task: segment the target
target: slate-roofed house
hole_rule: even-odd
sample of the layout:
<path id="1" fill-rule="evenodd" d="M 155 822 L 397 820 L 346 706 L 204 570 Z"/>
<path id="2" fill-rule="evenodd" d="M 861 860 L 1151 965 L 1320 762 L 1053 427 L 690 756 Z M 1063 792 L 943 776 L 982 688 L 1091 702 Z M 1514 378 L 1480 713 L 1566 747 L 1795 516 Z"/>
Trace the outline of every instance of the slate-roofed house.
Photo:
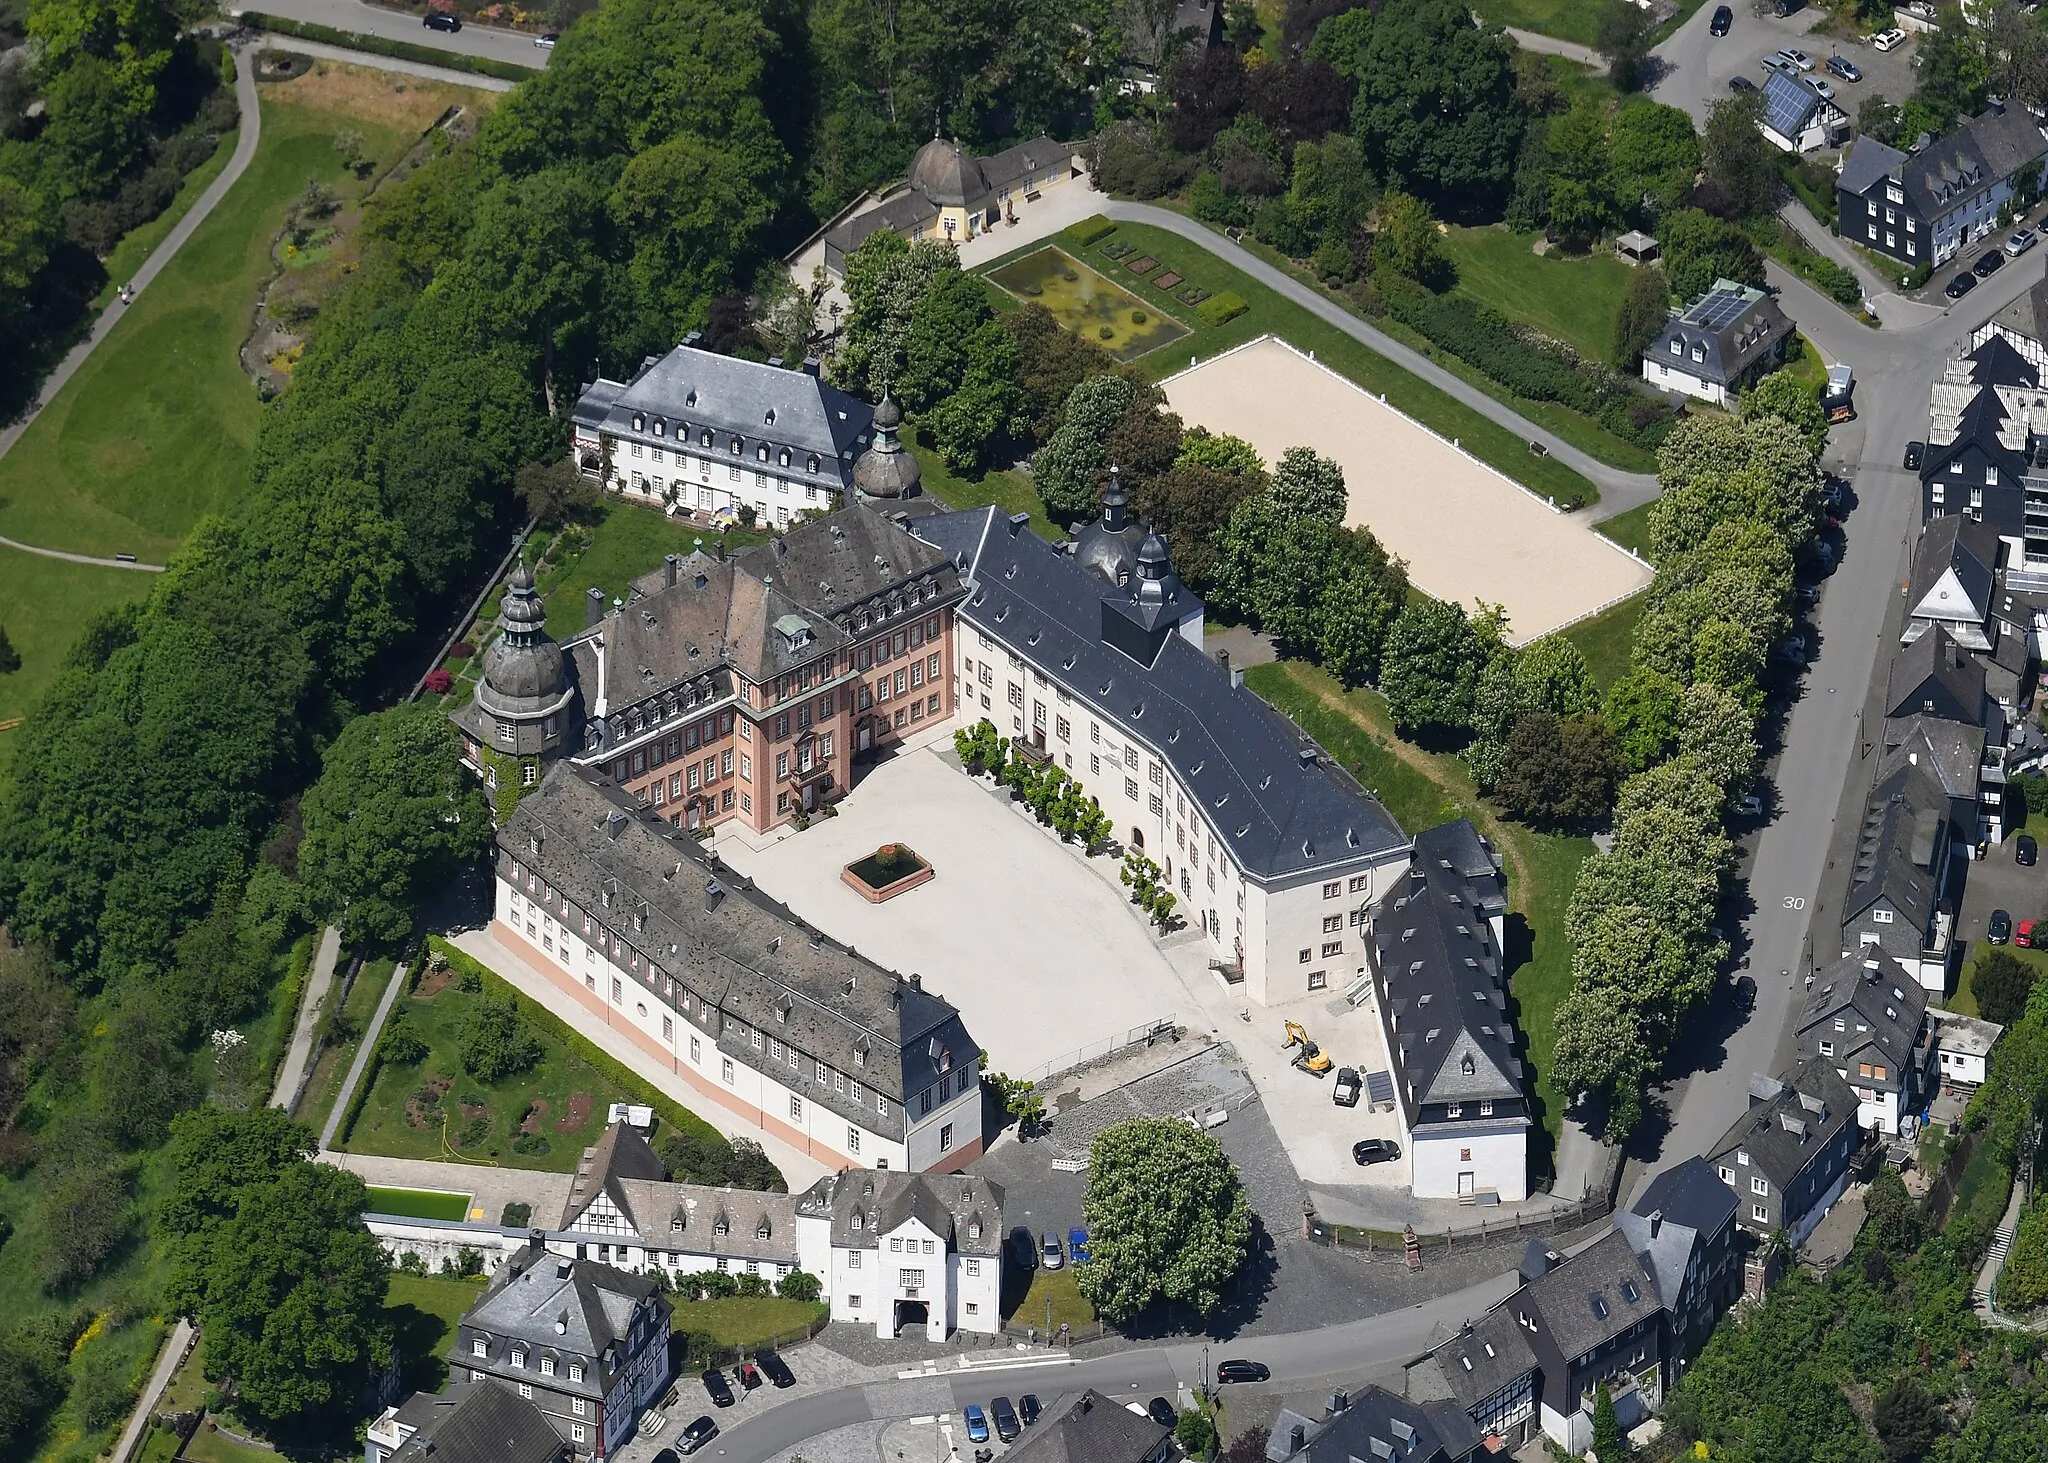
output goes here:
<path id="1" fill-rule="evenodd" d="M 1847 155 L 1837 184 L 1839 234 L 1846 239 L 1893 257 L 1911 269 L 1921 264 L 1941 265 L 1969 243 L 1989 235 L 1996 228 L 2002 207 L 2017 193 L 2030 196 L 2038 192 L 2042 159 L 2048 155 L 2048 140 L 2025 107 L 1995 103 L 1986 112 L 1908 155 L 1868 137 L 1858 138 Z"/>
<path id="2" fill-rule="evenodd" d="M 1483 1439 L 1497 1439 L 1508 1449 L 1518 1448 L 1530 1439 L 1536 1426 L 1537 1361 L 1524 1328 L 1504 1305 L 1493 1310 L 1432 1350 L 1433 1373 L 1468 1417 Z"/>
<path id="3" fill-rule="evenodd" d="M 978 1046 L 950 1002 L 811 930 L 718 861 L 703 844 L 591 772 L 559 763 L 496 832 L 494 932 L 551 980 L 560 1004 L 599 1014 L 643 1053 L 711 1099 L 831 1164 L 917 1170 L 958 1168 L 981 1152 Z"/>
<path id="4" fill-rule="evenodd" d="M 1972 332 L 1969 338 L 1972 356 L 1995 340 L 2004 353 L 1994 358 L 2000 365 L 1984 379 L 2038 388 L 2048 373 L 2048 278 L 2037 282 Z M 2017 358 L 2017 368 L 2010 358 Z"/>
<path id="5" fill-rule="evenodd" d="M 1904 1114 L 1918 1111 L 1931 1095 L 1935 1062 L 1934 1029 L 1927 1016 L 1927 995 L 1894 958 L 1866 950 L 1851 953 L 1816 974 L 1794 1021 L 1799 1056 L 1829 1059 L 1858 1098 L 1857 1126 L 1867 1133 L 1875 1128 L 1896 1137 Z"/>
<path id="6" fill-rule="evenodd" d="M 364 1463 L 514 1463 L 569 1463 L 571 1445 L 538 1407 L 509 1387 L 464 1387 L 444 1394 L 416 1393 L 399 1406 L 388 1408 L 367 1428 Z"/>
<path id="7" fill-rule="evenodd" d="M 1506 979 L 1500 940 L 1506 906 L 1506 886 L 1490 848 L 1468 821 L 1459 820 L 1416 835 L 1407 876 L 1392 883 L 1371 910 L 1367 955 L 1392 1073 L 1414 1195 L 1471 1199 L 1490 1190 L 1511 1201 L 1527 1197 L 1527 1135 L 1531 1123 L 1506 1002 Z"/>
<path id="8" fill-rule="evenodd" d="M 1035 535 L 1024 518 L 985 508 L 913 519 L 910 530 L 946 555 L 968 586 L 952 648 L 963 721 L 987 718 L 1001 733 L 1075 777 L 1108 814 L 1122 843 L 1159 864 L 1190 924 L 1204 934 L 1212 970 L 1260 1004 L 1278 1004 L 1350 985 L 1366 967 L 1356 918 L 1406 862 L 1408 840 L 1381 804 L 1201 648 L 1204 604 L 1177 579 L 1163 538 L 1147 533 L 1133 552 L 1128 581 L 1119 584 Z"/>
<path id="9" fill-rule="evenodd" d="M 1743 389 L 1781 364 L 1794 327 L 1774 298 L 1759 289 L 1722 278 L 1708 292 L 1671 317 L 1642 357 L 1642 374 L 1646 382 L 1661 389 L 1675 391 L 1725 407 L 1733 405 Z"/>
<path id="10" fill-rule="evenodd" d="M 1782 1080 L 1759 1075 L 1750 1080 L 1749 1110 L 1735 1122 L 1704 1157 L 1737 1199 L 1737 1225 L 1760 1240 L 1782 1230 L 1796 1248 L 1840 1195 L 1861 1136 L 1857 1123 L 1858 1101 L 1830 1057 L 1806 1057 Z"/>
<path id="11" fill-rule="evenodd" d="M 502 1264 L 490 1285 L 462 1317 L 449 1363 L 454 1391 L 464 1385 L 508 1387 L 534 1404 L 578 1456 L 606 1459 L 633 1433 L 641 1413 L 661 1395 L 669 1380 L 670 1304 L 653 1281 L 592 1261 L 552 1255 L 537 1243 Z"/>
<path id="12" fill-rule="evenodd" d="M 1933 390 L 1928 446 L 1921 468 L 1923 521 L 1945 513 L 1964 514 L 1987 524 L 2001 537 L 2024 533 L 2025 483 L 2030 467 L 2031 413 L 2015 392 L 1992 385 L 1978 385 L 1965 379 L 1940 381 Z"/>
<path id="13" fill-rule="evenodd" d="M 1004 1236 L 1004 1192 L 1002 1186 L 973 1175 L 850 1171 L 822 1179 L 796 1200 L 798 1242 L 803 1268 L 822 1280 L 835 1319 L 872 1325 L 881 1338 L 897 1337 L 905 1327 L 922 1324 L 929 1340 L 943 1340 L 956 1329 L 993 1336 L 999 1332 Z"/>
<path id="14" fill-rule="evenodd" d="M 1899 961 L 1927 990 L 1946 989 L 1953 919 L 1947 893 L 1952 843 L 1949 796 L 1930 771 L 1903 761 L 1875 784 L 1866 802 L 1841 915 L 1841 946 L 1848 953 L 1872 944 Z"/>
<path id="15" fill-rule="evenodd" d="M 1838 105 L 1822 97 L 1802 80 L 1775 70 L 1768 75 L 1761 89 L 1758 128 L 1767 141 L 1784 152 L 1800 154 L 1839 144 L 1849 133 L 1849 117 Z"/>
<path id="16" fill-rule="evenodd" d="M 964 591 L 948 556 L 858 503 L 799 525 L 728 559 L 721 548 L 676 556 L 632 582 L 626 602 L 612 608 L 592 589 L 585 628 L 558 645 L 545 633 L 545 611 L 523 566 L 514 572 L 504 597 L 499 638 L 484 652 L 484 678 L 473 700 L 455 713 L 468 763 L 494 788 L 508 778 L 532 787 L 555 759 L 593 769 L 674 824 L 695 829 L 738 818 L 759 832 L 807 813 L 851 787 L 858 763 L 952 713 L 952 610 Z"/>
<path id="17" fill-rule="evenodd" d="M 916 153 L 906 178 L 829 227 L 822 239 L 824 266 L 835 275 L 844 275 L 846 258 L 873 233 L 888 229 L 908 239 L 935 238 L 962 244 L 991 228 L 1021 204 L 1036 200 L 1042 191 L 1084 175 L 1075 146 L 1041 135 L 987 157 L 976 157 L 958 142 L 937 134 Z"/>
<path id="18" fill-rule="evenodd" d="M 1741 1256 L 1736 1246 L 1735 1198 L 1704 1158 L 1693 1156 L 1655 1176 L 1627 1211 L 1617 1212 L 1615 1221 L 1657 1283 L 1666 1312 L 1673 1359 L 1681 1367 L 1703 1347 L 1719 1317 L 1740 1297 L 1742 1285 Z"/>
<path id="19" fill-rule="evenodd" d="M 1570 1453 L 1583 1453 L 1590 1444 L 1596 1386 L 1607 1385 L 1624 1428 L 1632 1426 L 1660 1404 L 1666 1382 L 1664 1308 L 1654 1279 L 1623 1232 L 1612 1230 L 1540 1278 L 1528 1282 L 1501 1306 L 1524 1331 L 1538 1366 L 1538 1416 L 1544 1433 Z"/>
<path id="20" fill-rule="evenodd" d="M 1912 716 L 1883 722 L 1884 754 L 1877 767 L 1876 780 L 1882 782 L 1906 766 L 1919 767 L 1937 783 L 1946 798 L 1951 844 L 1969 850 L 1982 839 L 1999 840 L 2003 833 L 2004 772 L 1995 747 L 1987 754 L 1985 732 L 1980 728 L 1929 716 Z"/>
<path id="21" fill-rule="evenodd" d="M 1011 1463 L 1166 1463 L 1180 1456 L 1171 1430 L 1089 1387 L 1056 1401 L 1005 1455 Z"/>
<path id="22" fill-rule="evenodd" d="M 608 491 L 669 509 L 737 519 L 742 505 L 752 505 L 760 523 L 785 528 L 801 512 L 839 506 L 852 484 L 855 461 L 871 439 L 873 408 L 820 378 L 815 359 L 796 370 L 701 349 L 694 331 L 667 356 L 648 356 L 625 382 L 601 378 L 582 389 L 574 411 L 572 441 L 579 467 Z"/>
<path id="23" fill-rule="evenodd" d="M 1914 548 L 1907 590 L 1907 618 L 1900 643 L 1910 646 L 1937 626 L 1968 651 L 1987 651 L 1993 644 L 1992 621 L 2001 547 L 1997 533 L 1982 521 L 1957 512 L 1929 518 Z"/>
<path id="24" fill-rule="evenodd" d="M 1414 1402 L 1374 1384 L 1358 1390 L 1334 1394 L 1337 1409 L 1318 1417 L 1284 1406 L 1270 1431 L 1266 1451 L 1268 1463 L 1352 1463 L 1464 1463 L 1483 1452 L 1482 1435 L 1456 1403 L 1447 1400 Z"/>

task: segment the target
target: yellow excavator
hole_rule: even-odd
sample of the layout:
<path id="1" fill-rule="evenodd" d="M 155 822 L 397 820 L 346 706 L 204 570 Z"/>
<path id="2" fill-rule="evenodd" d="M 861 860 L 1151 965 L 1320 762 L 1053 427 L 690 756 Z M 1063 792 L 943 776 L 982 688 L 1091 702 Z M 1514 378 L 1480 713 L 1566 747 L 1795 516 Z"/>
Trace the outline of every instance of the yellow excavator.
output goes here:
<path id="1" fill-rule="evenodd" d="M 1332 1061 L 1307 1034 L 1302 1026 L 1290 1020 L 1284 1022 L 1286 1037 L 1282 1050 L 1298 1046 L 1300 1050 L 1293 1058 L 1293 1065 L 1311 1075 L 1324 1076 L 1332 1069 Z"/>

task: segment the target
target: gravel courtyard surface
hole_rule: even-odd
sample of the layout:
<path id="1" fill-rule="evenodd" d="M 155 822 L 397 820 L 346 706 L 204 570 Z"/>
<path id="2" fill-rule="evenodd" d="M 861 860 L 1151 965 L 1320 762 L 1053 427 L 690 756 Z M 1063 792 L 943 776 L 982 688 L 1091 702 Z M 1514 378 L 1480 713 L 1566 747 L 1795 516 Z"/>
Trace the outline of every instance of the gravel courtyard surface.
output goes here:
<path id="1" fill-rule="evenodd" d="M 1471 606 L 1478 600 L 1505 604 L 1514 642 L 1523 644 L 1647 585 L 1651 571 L 1592 530 L 1582 515 L 1564 515 L 1348 381 L 1275 338 L 1265 337 L 1163 381 L 1170 406 L 1185 422 L 1248 439 L 1271 464 L 1292 446 L 1308 446 L 1342 465 L 1351 500 L 1346 522 L 1370 527 L 1390 552 L 1406 560 L 1414 584 L 1436 597 Z"/>

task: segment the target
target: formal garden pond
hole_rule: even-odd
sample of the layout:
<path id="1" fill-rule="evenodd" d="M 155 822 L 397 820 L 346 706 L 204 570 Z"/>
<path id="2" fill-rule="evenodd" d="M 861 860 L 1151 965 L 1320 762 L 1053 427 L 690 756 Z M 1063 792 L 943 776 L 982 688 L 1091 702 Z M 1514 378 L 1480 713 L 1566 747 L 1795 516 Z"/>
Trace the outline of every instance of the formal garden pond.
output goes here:
<path id="1" fill-rule="evenodd" d="M 1048 247 L 992 270 L 987 277 L 1015 296 L 1045 306 L 1067 329 L 1102 346 L 1120 361 L 1128 361 L 1188 335 L 1187 328 L 1092 268 L 1077 261 L 1057 247 Z M 1133 260 L 1132 265 L 1150 264 L 1152 271 L 1165 270 L 1157 261 Z M 1178 276 L 1166 275 L 1178 284 Z"/>

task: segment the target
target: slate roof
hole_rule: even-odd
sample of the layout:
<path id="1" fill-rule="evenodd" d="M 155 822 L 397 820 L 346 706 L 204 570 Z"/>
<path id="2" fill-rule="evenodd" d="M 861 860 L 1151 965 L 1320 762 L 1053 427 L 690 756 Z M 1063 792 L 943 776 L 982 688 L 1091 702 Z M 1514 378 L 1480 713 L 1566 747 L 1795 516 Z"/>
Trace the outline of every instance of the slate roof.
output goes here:
<path id="1" fill-rule="evenodd" d="M 1522 1329 L 1505 1304 L 1494 1309 L 1433 1351 L 1440 1372 L 1463 1409 L 1472 1409 L 1534 1370 L 1538 1363 Z"/>
<path id="2" fill-rule="evenodd" d="M 391 1455 L 392 1463 L 506 1463 L 557 1463 L 567 1457 L 567 1443 L 536 1405 L 505 1386 L 487 1384 L 470 1387 L 460 1396 L 417 1394 L 399 1407 L 396 1421 L 418 1429 Z"/>
<path id="3" fill-rule="evenodd" d="M 1291 1458 L 1308 1463 L 1393 1463 L 1462 1463 L 1480 1443 L 1479 1434 L 1471 1419 L 1456 1405 L 1447 1401 L 1416 1403 L 1375 1384 L 1350 1392 L 1343 1412 L 1317 1417 L 1284 1407 L 1270 1432 L 1266 1454 L 1271 1463 L 1282 1463 Z M 1303 1429 L 1304 1448 L 1293 1452 L 1290 1438 L 1296 1425 Z"/>
<path id="4" fill-rule="evenodd" d="M 2048 342 L 2048 278 L 2036 282 L 2017 298 L 1994 315 L 1986 327 L 2003 327 L 2015 334 L 2038 344 Z M 2038 377 L 2034 376 L 2016 384 L 2039 385 Z M 2013 352 L 2015 359 L 2025 360 Z"/>
<path id="5" fill-rule="evenodd" d="M 1682 1296 L 1687 1269 L 1702 1240 L 1691 1227 L 1661 1216 L 1657 1219 L 1627 1211 L 1617 1211 L 1613 1216 L 1613 1228 L 1625 1238 L 1643 1270 L 1651 1277 L 1660 1301 L 1666 1308 L 1676 1309 Z"/>
<path id="6" fill-rule="evenodd" d="M 1906 1084 L 1907 1074 L 1923 1064 L 1927 1049 L 1922 1037 L 1927 1003 L 1925 991 L 1896 961 L 1873 946 L 1852 953 L 1819 971 L 1795 1018 L 1795 1030 L 1802 1053 L 1817 1055 L 1815 1042 L 1829 1040 L 1838 1067 L 1848 1066 L 1863 1052 L 1886 1067 L 1885 1078 L 1855 1076 L 1856 1085 L 1900 1092 Z M 1834 1018 L 1841 1017 L 1846 1029 L 1837 1033 L 1833 1028 Z"/>
<path id="7" fill-rule="evenodd" d="M 802 1217 L 830 1217 L 832 1246 L 839 1248 L 877 1248 L 878 1240 L 914 1217 L 964 1255 L 1000 1256 L 1004 1237 L 1004 1187 L 974 1174 L 917 1174 L 893 1171 L 850 1170 L 822 1178 L 796 1200 L 796 1212 Z"/>
<path id="8" fill-rule="evenodd" d="M 1522 1066 L 1513 1053 L 1514 1028 L 1507 1013 L 1504 965 L 1488 919 L 1505 910 L 1505 883 L 1483 841 L 1468 821 L 1458 820 L 1416 835 L 1407 877 L 1391 883 L 1373 910 L 1372 935 L 1385 988 L 1393 1059 L 1400 1072 L 1396 1086 L 1413 1122 L 1416 1109 L 1425 1104 L 1520 1098 Z"/>
<path id="9" fill-rule="evenodd" d="M 1613 1229 L 1547 1275 L 1529 1282 L 1505 1304 L 1511 1311 L 1533 1313 L 1568 1364 L 1642 1321 L 1654 1319 L 1663 1307 L 1656 1283 L 1637 1257 L 1626 1235 Z"/>
<path id="10" fill-rule="evenodd" d="M 1887 177 L 1895 175 L 1908 160 L 1909 155 L 1872 137 L 1858 135 L 1844 156 L 1837 186 L 1841 190 L 1860 196 L 1867 195 L 1871 188 Z"/>
<path id="11" fill-rule="evenodd" d="M 2027 432 L 2023 424 L 2016 422 L 1996 388 L 1979 388 L 1957 414 L 1952 431 L 1945 432 L 1937 426 L 1930 429 L 1930 449 L 1923 463 L 1922 482 L 1933 482 L 1938 477 L 1947 478 L 1947 464 L 1974 446 L 2000 472 L 2002 480 L 2021 481 L 2028 467 Z M 1981 482 L 1981 477 L 1964 474 Z"/>
<path id="12" fill-rule="evenodd" d="M 601 1398 L 619 1378 L 617 1370 L 631 1355 L 631 1322 L 636 1309 L 652 1296 L 666 1328 L 668 1307 L 653 1281 L 594 1261 L 552 1255 L 535 1245 L 506 1260 L 487 1289 L 461 1318 L 463 1333 L 484 1332 L 492 1338 L 487 1359 L 495 1369 L 508 1366 L 508 1353 L 522 1345 L 534 1370 L 542 1357 L 581 1357 L 597 1361 L 580 1382 L 570 1380 L 563 1366 L 549 1382 L 554 1389 Z M 468 1357 L 470 1335 L 464 1334 L 458 1342 L 459 1353 Z"/>
<path id="13" fill-rule="evenodd" d="M 865 505 L 850 505 L 822 518 L 813 519 L 737 554 L 734 561 L 748 576 L 771 581 L 813 613 L 828 617 L 846 634 L 857 636 L 869 628 L 858 620 L 862 610 L 874 615 L 946 602 L 960 588 L 960 577 L 949 556 Z M 937 592 L 933 597 L 923 593 L 927 585 Z"/>
<path id="14" fill-rule="evenodd" d="M 1683 311 L 1669 319 L 1655 341 L 1645 353 L 1645 358 L 1676 362 L 1685 373 L 1726 386 L 1737 381 L 1745 370 L 1794 328 L 1776 301 L 1762 290 L 1723 279 Z M 1691 354 L 1695 347 L 1703 351 L 1704 359 L 1696 362 Z M 1670 347 L 1674 339 L 1681 347 L 1675 356 Z"/>
<path id="15" fill-rule="evenodd" d="M 1966 360 L 1970 379 L 1979 384 L 2039 389 L 2041 383 L 2039 369 L 2018 351 L 2004 334 L 1993 333 L 1967 355 Z M 2016 312 L 2023 312 L 2031 330 L 2016 333 L 2029 334 L 2040 327 L 2033 317 L 2034 302 L 2048 280 L 2037 284 L 1994 318 L 1994 323 L 2003 323 L 2010 317 L 2018 318 Z"/>
<path id="16" fill-rule="evenodd" d="M 2048 143 L 2023 106 L 1996 107 L 1932 142 L 1900 164 L 1897 171 L 1913 212 L 1923 219 L 1938 219 L 1982 190 L 2010 176 L 2022 166 L 2048 153 Z"/>
<path id="17" fill-rule="evenodd" d="M 1940 830 L 1947 817 L 1946 794 L 1929 772 L 1906 763 L 1876 783 L 1866 803 L 1842 918 L 1844 925 L 1858 919 L 1880 899 L 1887 900 L 1922 940 L 1936 908 L 1941 891 L 1936 886 L 1934 867 L 1940 848 Z"/>
<path id="18" fill-rule="evenodd" d="M 681 1019 L 710 1033 L 721 1051 L 757 1068 L 768 1058 L 745 1037 L 746 1028 L 762 1031 L 893 1100 L 889 1119 L 880 1119 L 872 1099 L 859 1102 L 822 1083 L 806 1083 L 811 1100 L 879 1132 L 902 1131 L 902 1097 L 931 1087 L 953 1060 L 973 1061 L 979 1049 L 951 1003 L 813 931 L 724 865 L 699 842 L 650 811 L 637 810 L 607 779 L 561 763 L 516 808 L 495 836 L 503 858 L 531 869 L 573 905 L 594 914 L 643 955 L 642 990 L 674 1007 L 687 990 L 721 1018 L 708 1026 L 699 1011 Z"/>
<path id="19" fill-rule="evenodd" d="M 1052 162 L 1070 160 L 1076 150 L 1073 144 L 1060 143 L 1047 135 L 1042 134 L 979 160 L 981 170 L 991 192 L 999 192 L 1006 186 L 1015 184 L 1030 175 L 1044 171 Z"/>
<path id="20" fill-rule="evenodd" d="M 1044 676 L 1109 717 L 1125 737 L 1142 743 L 1176 771 L 1219 840 L 1249 877 L 1264 882 L 1385 855 L 1407 842 L 1391 815 L 1295 727 L 1178 633 L 1169 633 L 1152 665 L 1141 665 L 1103 640 L 1103 602 L 1119 595 L 1032 532 L 988 507 L 912 520 L 911 531 L 949 553 L 969 581 L 971 596 L 958 613 Z"/>
<path id="21" fill-rule="evenodd" d="M 1738 1205 L 1734 1194 L 1721 1182 L 1705 1158 L 1695 1155 L 1655 1176 L 1629 1209 L 1641 1217 L 1660 1212 L 1667 1219 L 1708 1237 L 1733 1220 Z"/>
<path id="22" fill-rule="evenodd" d="M 1858 1102 L 1831 1059 L 1815 1056 L 1804 1059 L 1784 1080 L 1760 1076 L 1751 1079 L 1749 1110 L 1735 1121 L 1705 1157 L 1717 1163 L 1739 1149 L 1749 1153 L 1753 1165 L 1783 1193 L 1844 1128 L 1857 1122 Z"/>
<path id="23" fill-rule="evenodd" d="M 1985 674 L 1983 665 L 1965 652 L 1942 626 L 1936 626 L 1896 653 L 1887 684 L 1884 715 L 1888 718 L 1924 715 L 1981 726 L 1984 720 Z"/>
<path id="24" fill-rule="evenodd" d="M 1169 1429 L 1090 1388 L 1058 1400 L 1005 1456 L 1013 1463 L 1141 1463 L 1154 1457 L 1156 1451 L 1172 1436 Z"/>
<path id="25" fill-rule="evenodd" d="M 647 1246 L 793 1264 L 797 1261 L 796 1201 L 789 1195 L 723 1187 L 669 1182 L 665 1168 L 641 1135 L 623 1123 L 614 1123 L 579 1164 L 559 1228 L 566 1233 L 583 1229 L 576 1223 L 602 1192 L 618 1207 Z M 602 1234 L 611 1232 L 591 1228 L 586 1232 Z"/>
<path id="26" fill-rule="evenodd" d="M 1928 520 L 1914 549 L 1907 596 L 1909 613 L 1927 614 L 1924 604 L 1945 576 L 1953 572 L 1968 603 L 1955 605 L 1939 604 L 1934 611 L 1946 617 L 1981 622 L 1990 610 L 2001 541 L 1993 528 L 1959 513 L 1944 513 Z"/>
<path id="27" fill-rule="evenodd" d="M 1951 801 L 1974 802 L 1978 796 L 1981 778 L 1980 766 L 1986 737 L 1984 729 L 1933 717 L 1917 716 L 1885 721 L 1883 729 L 1885 752 L 1876 775 L 1881 782 L 1905 765 L 1917 765 L 1931 775 Z"/>
<path id="28" fill-rule="evenodd" d="M 821 456 L 821 475 L 843 483 L 850 474 L 853 457 L 870 437 L 873 408 L 807 370 L 790 369 L 720 354 L 686 341 L 663 356 L 647 356 L 630 379 L 622 382 L 601 377 L 581 391 L 573 416 L 576 424 L 621 439 L 687 444 L 695 452 L 710 450 L 751 470 L 759 465 L 758 448 L 766 443 L 774 461 L 786 447 L 800 468 L 811 452 Z M 644 428 L 632 426 L 636 413 L 646 419 Z M 701 442 L 706 430 L 714 438 L 708 449 Z M 664 431 L 652 431 L 658 420 Z"/>

